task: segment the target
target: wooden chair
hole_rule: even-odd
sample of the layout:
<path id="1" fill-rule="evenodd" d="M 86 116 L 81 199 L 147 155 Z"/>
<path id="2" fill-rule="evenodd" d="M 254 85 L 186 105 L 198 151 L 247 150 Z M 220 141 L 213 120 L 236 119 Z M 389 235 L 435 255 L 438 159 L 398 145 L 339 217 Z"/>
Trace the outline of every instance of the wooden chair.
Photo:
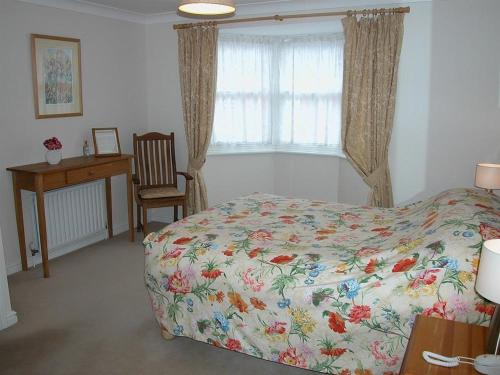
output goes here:
<path id="1" fill-rule="evenodd" d="M 183 172 L 177 172 L 176 168 L 174 138 L 174 132 L 169 135 L 154 132 L 139 136 L 135 133 L 133 137 L 134 153 L 135 173 L 133 177 L 134 190 L 137 207 L 137 231 L 142 230 L 145 237 L 148 234 L 147 229 L 147 211 L 149 208 L 174 207 L 174 221 L 178 221 L 178 206 L 182 206 L 183 217 L 187 217 L 187 198 L 189 194 L 190 181 L 194 178 L 188 174 Z M 178 190 L 177 175 L 182 175 L 186 180 L 186 186 L 184 194 Z M 142 208 L 142 225 L 141 222 L 141 206 Z"/>

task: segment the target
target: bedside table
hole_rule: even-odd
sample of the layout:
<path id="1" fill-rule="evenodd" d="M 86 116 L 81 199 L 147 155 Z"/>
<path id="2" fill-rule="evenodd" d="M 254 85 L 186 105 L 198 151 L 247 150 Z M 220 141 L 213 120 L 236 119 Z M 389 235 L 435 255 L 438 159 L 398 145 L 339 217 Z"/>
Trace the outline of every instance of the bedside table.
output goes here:
<path id="1" fill-rule="evenodd" d="M 461 364 L 457 367 L 451 368 L 447 368 L 427 363 L 422 356 L 422 351 L 429 351 L 449 357 L 461 356 L 473 358 L 486 353 L 486 344 L 488 328 L 486 327 L 418 315 L 416 318 L 400 372 L 400 375 L 454 375 L 479 374 L 472 365 Z"/>

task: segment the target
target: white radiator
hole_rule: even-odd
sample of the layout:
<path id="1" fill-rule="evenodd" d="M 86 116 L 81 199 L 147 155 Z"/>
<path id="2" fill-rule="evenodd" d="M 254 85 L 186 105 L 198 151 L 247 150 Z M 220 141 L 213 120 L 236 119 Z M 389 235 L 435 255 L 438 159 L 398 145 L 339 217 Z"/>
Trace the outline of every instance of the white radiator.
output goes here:
<path id="1" fill-rule="evenodd" d="M 106 206 L 104 181 L 100 180 L 95 182 L 78 185 L 67 188 L 55 190 L 45 193 L 45 212 L 49 258 L 53 258 L 107 238 L 107 227 Z M 36 197 L 34 192 L 31 197 L 33 232 L 33 239 L 32 249 L 39 250 L 32 253 L 31 265 L 41 263 L 40 245 L 36 203 Z"/>

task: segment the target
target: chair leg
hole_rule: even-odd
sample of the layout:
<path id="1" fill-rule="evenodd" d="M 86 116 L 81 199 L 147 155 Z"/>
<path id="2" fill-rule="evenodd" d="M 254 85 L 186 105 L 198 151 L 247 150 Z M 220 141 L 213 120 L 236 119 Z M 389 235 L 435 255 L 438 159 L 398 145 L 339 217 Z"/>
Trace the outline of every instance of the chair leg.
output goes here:
<path id="1" fill-rule="evenodd" d="M 141 232 L 142 228 L 141 221 L 141 212 L 140 205 L 137 204 L 136 206 L 137 208 L 137 232 Z"/>
<path id="2" fill-rule="evenodd" d="M 178 207 L 176 204 L 174 207 L 174 222 L 178 221 Z"/>
<path id="3" fill-rule="evenodd" d="M 148 233 L 147 228 L 148 221 L 147 216 L 147 209 L 144 205 L 143 208 L 143 223 L 142 221 L 143 236 L 146 237 Z"/>
<path id="4" fill-rule="evenodd" d="M 187 208 L 187 202 L 184 202 L 182 206 L 183 219 L 184 217 L 185 219 L 188 215 Z"/>

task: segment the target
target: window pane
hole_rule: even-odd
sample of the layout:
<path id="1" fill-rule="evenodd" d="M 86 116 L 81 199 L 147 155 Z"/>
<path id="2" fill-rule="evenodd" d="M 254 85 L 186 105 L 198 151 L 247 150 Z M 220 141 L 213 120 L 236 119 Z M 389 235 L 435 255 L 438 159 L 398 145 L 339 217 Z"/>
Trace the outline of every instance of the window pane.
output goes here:
<path id="1" fill-rule="evenodd" d="M 288 37 L 278 36 L 261 36 L 229 35 L 221 34 L 219 38 L 218 73 L 217 92 L 212 145 L 234 145 L 241 145 L 243 150 L 245 145 L 269 145 L 281 150 L 285 147 L 293 146 L 295 150 L 302 145 L 309 150 L 317 145 L 324 153 L 326 148 L 339 149 L 340 145 L 343 44 L 342 34 L 326 34 Z"/>
<path id="2" fill-rule="evenodd" d="M 340 139 L 340 106 L 342 87 L 343 61 L 343 40 L 336 35 L 322 35 L 291 38 L 287 40 L 282 44 L 279 63 L 280 81 L 279 87 L 281 107 L 279 129 L 279 143 L 286 144 L 293 144 L 338 146 Z"/>
<path id="3" fill-rule="evenodd" d="M 212 143 L 271 143 L 271 120 L 270 111 L 272 46 L 267 38 L 247 36 L 221 36 L 219 39 L 217 92 Z"/>

